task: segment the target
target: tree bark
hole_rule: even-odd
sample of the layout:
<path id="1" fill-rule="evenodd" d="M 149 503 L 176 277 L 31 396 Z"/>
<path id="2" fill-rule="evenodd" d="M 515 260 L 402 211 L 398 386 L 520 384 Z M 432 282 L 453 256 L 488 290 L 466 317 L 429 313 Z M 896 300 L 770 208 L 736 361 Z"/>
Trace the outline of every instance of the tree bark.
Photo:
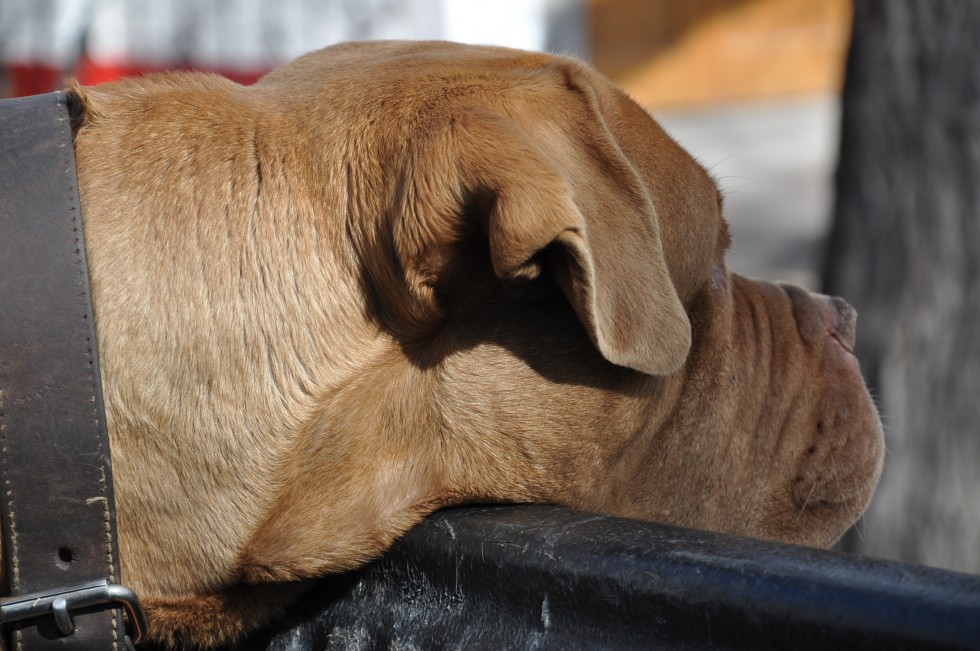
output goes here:
<path id="1" fill-rule="evenodd" d="M 883 479 L 862 524 L 845 541 L 844 548 L 880 557 L 980 573 L 980 194 L 980 2 L 957 0 L 855 0 L 853 38 L 846 71 L 835 217 L 828 246 L 824 290 L 846 297 L 860 311 L 858 357 L 880 405 L 886 432 L 887 457 Z"/>

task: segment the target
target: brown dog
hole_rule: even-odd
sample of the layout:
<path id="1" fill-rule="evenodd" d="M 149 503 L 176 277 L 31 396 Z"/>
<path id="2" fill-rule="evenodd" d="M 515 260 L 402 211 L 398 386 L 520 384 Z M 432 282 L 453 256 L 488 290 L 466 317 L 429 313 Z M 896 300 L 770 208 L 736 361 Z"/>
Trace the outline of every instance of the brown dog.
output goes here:
<path id="1" fill-rule="evenodd" d="M 863 512 L 880 472 L 883 433 L 852 354 L 854 313 L 844 302 L 731 275 L 722 260 L 729 241 L 718 192 L 708 175 L 641 109 L 605 79 L 577 61 L 496 48 L 390 42 L 341 45 L 305 56 L 248 88 L 202 73 L 159 75 L 91 88 L 74 87 L 77 155 L 117 489 L 123 581 L 142 595 L 155 639 L 214 644 L 273 617 L 297 589 L 272 585 L 352 568 L 382 553 L 395 539 L 435 508 L 470 501 L 550 502 L 591 510 L 820 546 L 831 544 Z"/>

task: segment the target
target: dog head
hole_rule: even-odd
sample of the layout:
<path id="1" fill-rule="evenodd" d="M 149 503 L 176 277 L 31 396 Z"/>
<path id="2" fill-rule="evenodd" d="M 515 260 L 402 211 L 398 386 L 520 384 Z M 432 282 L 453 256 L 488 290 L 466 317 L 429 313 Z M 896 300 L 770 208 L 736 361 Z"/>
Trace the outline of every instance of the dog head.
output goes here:
<path id="1" fill-rule="evenodd" d="M 149 598 L 157 630 L 180 629 L 209 640 L 215 610 L 248 610 L 226 592 L 239 583 L 293 580 L 356 566 L 374 556 L 435 507 L 474 501 L 543 502 L 825 547 L 842 534 L 866 506 L 881 469 L 882 430 L 852 354 L 855 312 L 842 301 L 731 274 L 723 262 L 729 239 L 718 191 L 708 174 L 638 106 L 603 77 L 575 60 L 494 48 L 391 42 L 341 45 L 305 56 L 246 89 L 209 75 L 174 74 L 74 90 L 81 108 L 76 144 L 114 462 L 125 579 Z"/>

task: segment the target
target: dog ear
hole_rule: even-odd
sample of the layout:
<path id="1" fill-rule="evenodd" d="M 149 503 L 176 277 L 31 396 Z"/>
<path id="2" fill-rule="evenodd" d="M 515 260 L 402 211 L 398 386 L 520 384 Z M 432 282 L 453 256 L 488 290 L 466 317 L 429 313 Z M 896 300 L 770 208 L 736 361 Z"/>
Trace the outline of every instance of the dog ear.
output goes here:
<path id="1" fill-rule="evenodd" d="M 530 279 L 540 275 L 545 260 L 599 352 L 612 363 L 655 375 L 671 374 L 683 365 L 691 345 L 690 323 L 668 272 L 654 208 L 635 170 L 611 139 L 588 143 L 591 152 L 579 159 L 602 159 L 588 163 L 559 160 L 512 121 L 480 108 L 453 115 L 449 123 L 428 133 L 414 150 L 403 183 L 395 227 L 395 248 L 415 299 L 436 307 L 434 289 L 452 246 L 466 227 L 467 205 L 476 197 L 487 199 L 480 225 L 488 241 L 494 274 L 503 280 Z"/>

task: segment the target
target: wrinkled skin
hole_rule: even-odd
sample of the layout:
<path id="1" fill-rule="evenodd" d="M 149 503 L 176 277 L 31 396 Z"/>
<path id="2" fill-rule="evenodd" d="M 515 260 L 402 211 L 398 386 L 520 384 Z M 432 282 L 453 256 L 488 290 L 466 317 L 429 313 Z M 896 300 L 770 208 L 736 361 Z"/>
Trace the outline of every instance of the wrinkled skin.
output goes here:
<path id="1" fill-rule="evenodd" d="M 572 60 L 506 50 L 437 43 L 358 43 L 313 52 L 246 89 L 218 78 L 188 73 L 154 76 L 91 88 L 71 87 L 76 109 L 76 148 L 116 482 L 123 581 L 141 594 L 155 640 L 216 644 L 274 618 L 301 588 L 280 585 L 359 566 L 436 508 L 472 501 L 542 502 L 817 546 L 831 545 L 864 510 L 879 476 L 882 452 L 881 427 L 853 356 L 854 314 L 843 302 L 730 274 L 722 260 L 729 241 L 713 180 L 645 112 L 594 71 Z"/>

